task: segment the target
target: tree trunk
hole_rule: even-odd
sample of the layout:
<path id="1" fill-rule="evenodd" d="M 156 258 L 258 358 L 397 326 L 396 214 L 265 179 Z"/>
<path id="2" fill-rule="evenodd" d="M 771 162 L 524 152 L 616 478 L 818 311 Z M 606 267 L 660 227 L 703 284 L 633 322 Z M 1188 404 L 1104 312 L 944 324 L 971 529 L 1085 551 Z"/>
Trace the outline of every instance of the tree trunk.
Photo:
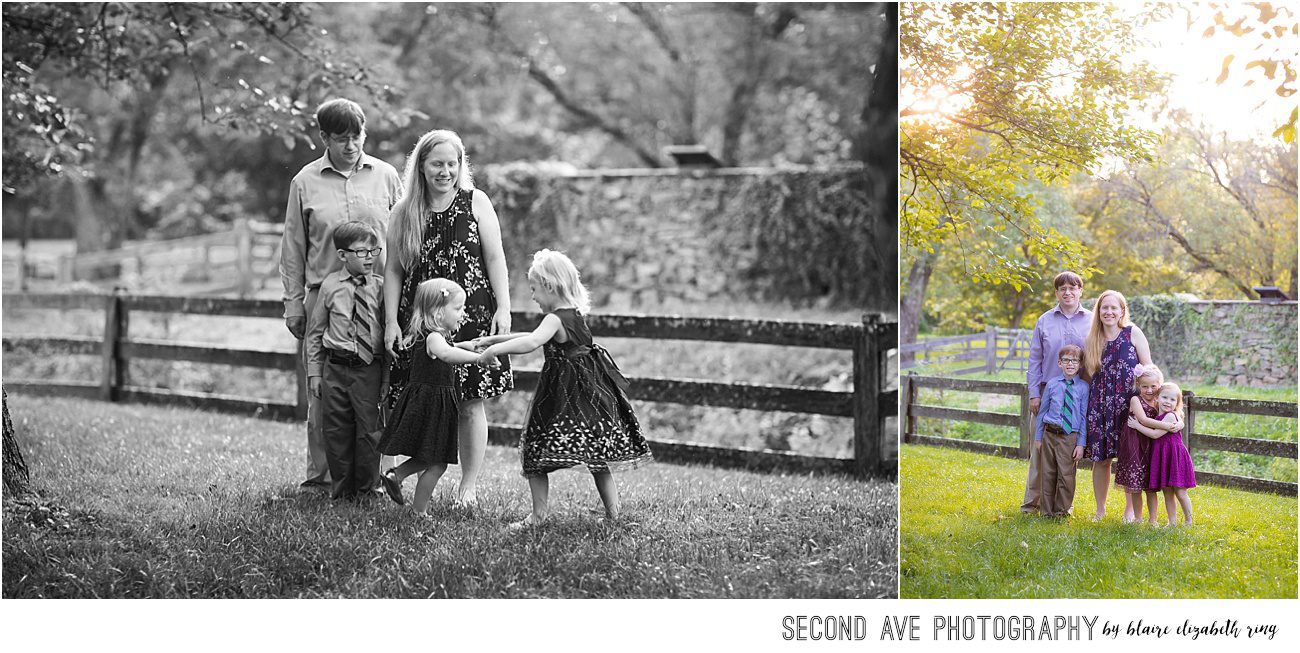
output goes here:
<path id="1" fill-rule="evenodd" d="M 20 449 L 7 405 L 7 393 L 0 386 L 3 412 L 3 482 L 5 494 L 10 497 L 15 497 L 25 493 L 30 477 L 29 471 Z"/>
<path id="2" fill-rule="evenodd" d="M 897 48 L 898 9 L 896 3 L 884 6 L 888 26 L 878 54 L 877 62 L 862 113 L 861 156 L 866 168 L 867 190 L 878 217 L 876 223 L 882 227 L 879 231 L 873 229 L 872 243 L 882 266 L 880 278 L 887 280 L 897 278 L 898 232 L 898 117 L 898 71 Z M 870 308 L 894 307 L 892 296 L 898 288 L 882 282 Z M 879 295 L 890 295 L 890 300 Z"/>
<path id="3" fill-rule="evenodd" d="M 900 344 L 914 344 L 917 340 L 920 318 L 923 308 L 925 295 L 938 253 L 936 248 L 936 252 L 924 252 L 919 254 L 910 269 L 904 294 L 900 302 L 899 332 Z M 900 354 L 900 366 L 910 364 L 914 359 L 914 354 Z"/>

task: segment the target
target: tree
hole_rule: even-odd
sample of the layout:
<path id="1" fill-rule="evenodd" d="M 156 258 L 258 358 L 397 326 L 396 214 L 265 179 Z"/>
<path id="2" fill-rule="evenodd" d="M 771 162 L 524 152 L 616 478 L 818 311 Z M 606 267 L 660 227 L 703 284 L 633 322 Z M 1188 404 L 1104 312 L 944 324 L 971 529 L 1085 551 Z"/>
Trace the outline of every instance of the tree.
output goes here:
<path id="1" fill-rule="evenodd" d="M 5 103 L 4 186 L 6 194 L 30 194 L 41 177 L 62 177 L 69 185 L 79 219 L 78 248 L 97 249 L 118 244 L 137 222 L 145 160 L 160 153 L 149 149 L 164 119 L 178 125 L 175 133 L 227 131 L 278 136 L 288 141 L 308 138 L 312 107 L 304 99 L 312 88 L 350 88 L 382 99 L 389 93 L 381 82 L 372 79 L 366 67 L 333 50 L 312 22 L 310 5 L 291 3 L 8 3 L 3 6 Z"/>
<path id="2" fill-rule="evenodd" d="M 1234 140 L 1203 125 L 1193 123 L 1186 114 L 1178 114 L 1160 151 L 1160 164 L 1131 165 L 1096 183 L 1100 195 L 1092 200 L 1095 212 L 1102 220 L 1133 225 L 1130 229 L 1156 238 L 1143 240 L 1149 258 L 1162 253 L 1165 259 L 1181 262 L 1180 268 L 1189 273 L 1207 296 L 1257 299 L 1252 286 L 1267 285 L 1285 288 L 1295 297 L 1297 256 L 1296 144 L 1276 141 L 1262 143 Z M 1151 242 L 1167 243 L 1153 253 Z"/>
<path id="3" fill-rule="evenodd" d="M 1294 63 L 1299 56 L 1296 39 L 1300 34 L 1300 24 L 1290 6 L 1257 2 L 1253 3 L 1213 3 L 1208 6 L 1213 12 L 1206 12 L 1192 5 L 1182 7 L 1189 31 L 1198 32 L 1206 39 L 1229 35 L 1240 41 L 1242 57 L 1235 53 L 1225 56 L 1217 82 L 1221 85 L 1232 80 L 1246 79 L 1240 85 L 1244 87 L 1253 85 L 1261 76 L 1274 86 L 1274 95 L 1283 98 L 1295 96 L 1297 75 Z M 1287 144 L 1295 141 L 1298 112 L 1294 106 L 1285 121 L 1272 134 Z"/>
<path id="4" fill-rule="evenodd" d="M 1146 158 L 1154 135 L 1126 124 L 1122 114 L 1136 101 L 1159 88 L 1159 80 L 1141 65 L 1126 65 L 1118 54 L 1135 44 L 1132 24 L 1114 19 L 1115 7 L 1094 3 L 997 4 L 904 3 L 901 7 L 900 54 L 903 60 L 900 141 L 900 241 L 912 260 L 901 292 L 900 335 L 902 342 L 914 342 L 929 279 L 941 257 L 962 255 L 970 278 L 979 282 L 1024 287 L 1036 273 L 1023 260 L 1055 268 L 1080 259 L 1081 246 L 1040 222 L 1027 187 L 1033 179 L 1051 185 L 1068 179 L 1074 172 L 1096 168 L 1107 156 L 1127 160 Z M 1025 243 L 1023 253 L 977 251 L 977 256 L 963 256 L 957 244 L 972 233 L 975 210 L 997 218 L 984 228 L 997 232 L 1012 231 Z"/>

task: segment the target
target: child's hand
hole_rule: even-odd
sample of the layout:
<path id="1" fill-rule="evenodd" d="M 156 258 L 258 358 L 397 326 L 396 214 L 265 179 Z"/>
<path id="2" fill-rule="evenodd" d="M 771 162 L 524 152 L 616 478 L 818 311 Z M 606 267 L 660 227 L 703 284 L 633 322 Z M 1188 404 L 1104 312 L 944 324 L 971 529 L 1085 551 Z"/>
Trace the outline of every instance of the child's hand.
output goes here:
<path id="1" fill-rule="evenodd" d="M 314 397 L 320 398 L 321 381 L 321 377 L 315 376 L 317 377 L 309 377 L 308 381 L 310 394 Z"/>
<path id="2" fill-rule="evenodd" d="M 1077 461 L 1081 460 L 1084 451 L 1084 447 L 1080 445 L 1076 445 L 1074 449 L 1073 456 L 1073 460 Z"/>
<path id="3" fill-rule="evenodd" d="M 1041 440 L 1037 440 L 1035 443 L 1035 449 L 1037 450 L 1041 450 L 1042 442 Z"/>
<path id="4" fill-rule="evenodd" d="M 380 388 L 379 397 L 382 403 L 384 399 L 386 399 L 389 393 L 390 389 L 390 384 L 386 383 L 381 383 Z"/>
<path id="5" fill-rule="evenodd" d="M 494 368 L 502 366 L 492 347 L 488 347 L 480 353 L 479 364 Z"/>
<path id="6" fill-rule="evenodd" d="M 1135 417 L 1130 416 L 1127 420 L 1127 427 L 1135 429 L 1141 424 Z"/>

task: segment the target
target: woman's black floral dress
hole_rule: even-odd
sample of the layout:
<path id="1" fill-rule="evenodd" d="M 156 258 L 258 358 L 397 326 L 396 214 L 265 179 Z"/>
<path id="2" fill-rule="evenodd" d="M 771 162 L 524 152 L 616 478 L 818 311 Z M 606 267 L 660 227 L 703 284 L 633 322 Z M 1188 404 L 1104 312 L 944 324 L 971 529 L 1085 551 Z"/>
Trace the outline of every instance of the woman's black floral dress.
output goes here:
<path id="1" fill-rule="evenodd" d="M 478 223 L 472 211 L 472 190 L 459 190 L 446 210 L 429 212 L 425 225 L 425 238 L 411 269 L 406 271 L 397 312 L 400 326 L 404 334 L 408 326 L 416 287 L 425 280 L 442 277 L 455 281 L 465 289 L 467 320 L 455 337 L 456 342 L 489 335 L 497 303 L 488 279 L 480 241 Z M 463 399 L 493 398 L 513 389 L 513 378 L 507 357 L 503 357 L 502 367 L 493 369 L 478 365 L 455 365 L 456 372 Z M 390 407 L 400 394 L 409 376 L 411 353 L 400 349 L 397 358 L 393 361 L 390 379 Z"/>

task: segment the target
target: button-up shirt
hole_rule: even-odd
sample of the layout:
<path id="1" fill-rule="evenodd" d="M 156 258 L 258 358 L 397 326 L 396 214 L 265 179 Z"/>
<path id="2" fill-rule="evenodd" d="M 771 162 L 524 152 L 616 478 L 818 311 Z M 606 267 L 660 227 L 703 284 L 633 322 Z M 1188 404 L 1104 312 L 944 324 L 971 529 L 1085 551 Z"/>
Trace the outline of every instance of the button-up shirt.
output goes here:
<path id="1" fill-rule="evenodd" d="M 1092 312 L 1080 306 L 1072 316 L 1067 317 L 1059 305 L 1041 315 L 1035 324 L 1030 345 L 1027 381 L 1030 398 L 1039 398 L 1043 384 L 1052 378 L 1061 376 L 1060 368 L 1056 364 L 1059 351 L 1065 345 L 1072 344 L 1083 348 Z"/>
<path id="2" fill-rule="evenodd" d="M 383 278 L 375 274 L 367 275 L 361 284 L 356 283 L 345 269 L 327 277 L 320 287 L 319 298 L 307 323 L 306 349 L 308 358 L 307 373 L 309 377 L 322 375 L 325 349 L 357 353 L 357 339 L 368 338 L 376 361 L 382 362 L 384 350 L 383 339 Z M 359 332 L 357 325 L 353 318 L 357 295 L 364 293 L 373 312 L 368 333 Z M 388 376 L 388 366 L 383 365 L 385 383 Z"/>
<path id="3" fill-rule="evenodd" d="M 1084 446 L 1086 442 L 1086 431 L 1084 424 L 1089 392 L 1089 384 L 1077 376 L 1070 380 L 1057 376 L 1048 381 L 1041 399 L 1038 422 L 1035 434 L 1035 440 L 1041 440 L 1045 424 L 1053 424 L 1064 429 L 1062 411 L 1066 394 L 1070 393 L 1073 399 L 1073 410 L 1068 432 L 1077 433 L 1076 446 Z"/>
<path id="4" fill-rule="evenodd" d="M 286 317 L 305 316 L 304 300 L 307 291 L 320 285 L 327 275 L 342 267 L 332 240 L 333 229 L 340 223 L 353 220 L 365 222 L 376 229 L 380 242 L 384 241 L 390 210 L 401 197 L 401 180 L 395 168 L 386 162 L 363 153 L 351 174 L 339 171 L 330 162 L 327 154 L 305 166 L 292 180 L 286 210 L 280 262 Z M 375 263 L 382 271 L 385 260 L 382 255 Z"/>

